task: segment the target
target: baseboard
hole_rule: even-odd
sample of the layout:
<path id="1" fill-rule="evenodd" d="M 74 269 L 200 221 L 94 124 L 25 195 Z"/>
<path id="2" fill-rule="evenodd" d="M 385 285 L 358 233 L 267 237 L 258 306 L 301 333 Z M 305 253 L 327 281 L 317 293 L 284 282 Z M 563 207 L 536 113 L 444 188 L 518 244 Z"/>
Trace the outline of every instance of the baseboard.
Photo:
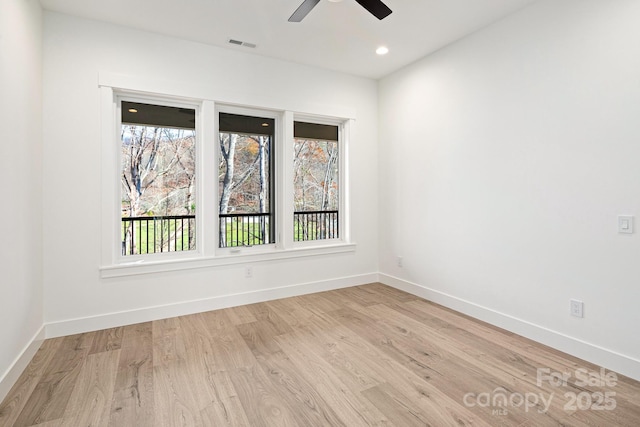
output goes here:
<path id="1" fill-rule="evenodd" d="M 32 338 L 10 366 L 7 371 L 0 376 L 0 402 L 2 402 L 27 366 L 30 362 L 40 347 L 45 338 L 45 330 L 43 325 Z"/>
<path id="2" fill-rule="evenodd" d="M 316 282 L 264 289 L 248 292 L 225 295 L 202 299 L 149 307 L 128 311 L 118 312 L 47 323 L 45 326 L 46 338 L 50 338 L 87 332 L 133 324 L 201 312 L 289 297 L 360 285 L 379 281 L 377 272 L 361 275 L 351 276 Z"/>
<path id="3" fill-rule="evenodd" d="M 379 282 L 426 299 L 488 323 L 533 340 L 540 343 L 629 377 L 640 381 L 640 360 L 616 352 L 572 337 L 527 321 L 508 315 L 448 294 L 392 276 L 380 273 Z"/>

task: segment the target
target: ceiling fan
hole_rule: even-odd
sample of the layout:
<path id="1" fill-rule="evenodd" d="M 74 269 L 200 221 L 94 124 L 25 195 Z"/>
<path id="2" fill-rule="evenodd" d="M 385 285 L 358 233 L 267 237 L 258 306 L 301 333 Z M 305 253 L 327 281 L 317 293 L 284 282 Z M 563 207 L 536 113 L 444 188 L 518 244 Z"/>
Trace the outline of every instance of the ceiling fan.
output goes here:
<path id="1" fill-rule="evenodd" d="M 384 4 L 381 0 L 355 0 L 377 18 L 381 21 L 383 19 L 392 13 L 391 9 Z M 290 22 L 301 22 L 308 13 L 318 4 L 320 0 L 304 0 L 302 3 L 291 16 L 288 20 Z"/>

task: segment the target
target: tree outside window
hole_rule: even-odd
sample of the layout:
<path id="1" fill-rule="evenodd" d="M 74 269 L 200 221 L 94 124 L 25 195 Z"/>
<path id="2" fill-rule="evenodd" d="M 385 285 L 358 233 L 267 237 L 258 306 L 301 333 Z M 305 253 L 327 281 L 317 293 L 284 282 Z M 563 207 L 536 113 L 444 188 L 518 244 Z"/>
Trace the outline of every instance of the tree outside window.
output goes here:
<path id="1" fill-rule="evenodd" d="M 122 113 L 121 142 L 121 183 L 122 255 L 134 255 L 163 252 L 194 250 L 196 245 L 195 232 L 196 168 L 195 139 L 195 110 L 123 101 L 121 107 Z"/>
<path id="2" fill-rule="evenodd" d="M 295 121 L 294 127 L 294 240 L 301 241 L 330 239 L 339 238 L 339 155 L 338 126 Z"/>

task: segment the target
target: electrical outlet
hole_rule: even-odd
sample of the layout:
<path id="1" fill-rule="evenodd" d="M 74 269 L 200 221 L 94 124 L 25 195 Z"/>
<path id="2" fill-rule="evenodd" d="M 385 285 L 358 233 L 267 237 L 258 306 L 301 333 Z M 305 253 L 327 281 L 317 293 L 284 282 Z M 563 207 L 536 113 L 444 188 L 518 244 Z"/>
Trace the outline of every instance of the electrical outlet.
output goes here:
<path id="1" fill-rule="evenodd" d="M 619 215 L 618 218 L 618 233 L 625 234 L 634 234 L 634 216 L 630 215 Z"/>
<path id="2" fill-rule="evenodd" d="M 246 266 L 245 269 L 245 277 L 248 278 L 252 278 L 253 276 L 253 271 L 251 266 Z"/>
<path id="3" fill-rule="evenodd" d="M 401 268 L 403 267 L 403 258 L 400 256 L 398 256 L 397 259 L 397 266 Z"/>
<path id="4" fill-rule="evenodd" d="M 570 299 L 570 314 L 575 317 L 583 318 L 584 316 L 584 303 L 581 301 L 572 299 L 571 301 Z"/>

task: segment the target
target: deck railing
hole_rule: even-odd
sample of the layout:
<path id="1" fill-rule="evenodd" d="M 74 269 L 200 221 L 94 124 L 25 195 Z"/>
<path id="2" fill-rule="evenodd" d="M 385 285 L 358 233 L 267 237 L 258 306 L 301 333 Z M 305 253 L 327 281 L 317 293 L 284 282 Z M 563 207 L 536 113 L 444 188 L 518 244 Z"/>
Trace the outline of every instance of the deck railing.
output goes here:
<path id="1" fill-rule="evenodd" d="M 131 255 L 183 251 L 195 249 L 196 239 L 195 228 L 195 215 L 171 215 L 164 216 L 122 217 L 122 255 Z"/>
<path id="2" fill-rule="evenodd" d="M 172 215 L 160 216 L 122 217 L 122 255 L 133 255 L 194 250 L 196 243 L 196 226 L 195 215 Z M 220 248 L 243 246 L 253 246 L 274 243 L 275 239 L 271 223 L 271 213 L 233 213 L 219 215 L 220 232 L 219 237 L 219 244 Z M 339 223 L 338 210 L 333 211 L 304 211 L 294 212 L 294 241 L 307 241 L 339 238 Z"/>
<path id="3" fill-rule="evenodd" d="M 339 223 L 338 210 L 332 211 L 312 211 L 294 212 L 294 241 L 306 241 L 330 239 L 334 239 L 339 237 Z"/>
<path id="4" fill-rule="evenodd" d="M 252 246 L 273 243 L 275 240 L 273 236 L 270 219 L 271 213 L 240 213 L 236 214 L 219 214 L 219 248 L 243 246 Z"/>

